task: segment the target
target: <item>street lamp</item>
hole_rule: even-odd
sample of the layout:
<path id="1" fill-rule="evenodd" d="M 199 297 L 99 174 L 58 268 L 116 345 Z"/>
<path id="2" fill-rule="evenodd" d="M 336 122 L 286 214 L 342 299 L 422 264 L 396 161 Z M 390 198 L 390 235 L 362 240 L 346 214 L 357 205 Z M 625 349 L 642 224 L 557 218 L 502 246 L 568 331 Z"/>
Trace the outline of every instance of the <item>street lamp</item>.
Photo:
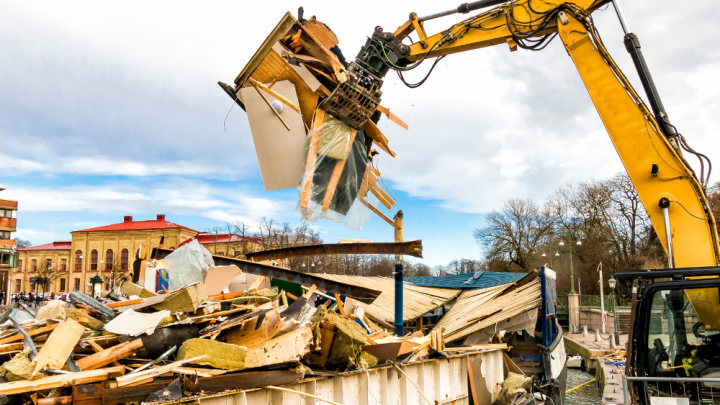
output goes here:
<path id="1" fill-rule="evenodd" d="M 570 259 L 570 269 L 571 285 L 571 289 L 570 294 L 576 294 L 574 287 L 574 277 L 573 260 L 572 245 L 571 241 L 574 237 L 573 233 L 568 233 L 568 243 Z M 576 245 L 580 246 L 582 245 L 581 241 L 577 238 Z M 559 246 L 565 246 L 562 238 L 559 243 Z"/>
<path id="2" fill-rule="evenodd" d="M 612 301 L 613 309 L 614 327 L 614 331 L 615 343 L 618 347 L 620 343 L 619 338 L 619 325 L 617 309 L 615 299 L 614 291 L 617 283 L 616 279 L 612 275 L 608 282 L 608 284 L 611 290 Z M 601 299 L 605 299 L 602 296 Z"/>

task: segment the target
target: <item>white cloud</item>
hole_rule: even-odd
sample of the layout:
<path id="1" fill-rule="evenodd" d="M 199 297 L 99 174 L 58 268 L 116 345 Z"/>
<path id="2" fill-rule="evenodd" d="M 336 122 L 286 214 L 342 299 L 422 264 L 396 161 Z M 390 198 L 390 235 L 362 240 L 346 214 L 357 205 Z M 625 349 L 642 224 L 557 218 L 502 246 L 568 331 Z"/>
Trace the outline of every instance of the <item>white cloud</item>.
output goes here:
<path id="1" fill-rule="evenodd" d="M 70 240 L 67 234 L 64 239 L 61 235 L 55 233 L 42 230 L 22 228 L 17 228 L 17 232 L 15 234 L 15 238 L 27 240 Z"/>

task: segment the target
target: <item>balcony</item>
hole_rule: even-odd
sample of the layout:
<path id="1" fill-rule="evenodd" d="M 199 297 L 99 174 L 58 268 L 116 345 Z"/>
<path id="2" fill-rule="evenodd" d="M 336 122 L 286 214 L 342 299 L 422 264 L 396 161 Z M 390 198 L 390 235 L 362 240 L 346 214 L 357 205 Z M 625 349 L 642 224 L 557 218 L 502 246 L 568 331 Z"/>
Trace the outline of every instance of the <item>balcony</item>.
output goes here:
<path id="1" fill-rule="evenodd" d="M 15 242 L 14 240 L 10 239 L 0 239 L 0 250 L 9 249 L 10 249 L 14 246 Z"/>
<path id="2" fill-rule="evenodd" d="M 7 200 L 0 199 L 0 209 L 5 209 L 17 211 L 18 209 L 18 203 L 17 201 Z"/>
<path id="3" fill-rule="evenodd" d="M 3 231 L 15 232 L 16 230 L 16 225 L 17 219 L 15 218 L 0 217 L 0 230 Z"/>

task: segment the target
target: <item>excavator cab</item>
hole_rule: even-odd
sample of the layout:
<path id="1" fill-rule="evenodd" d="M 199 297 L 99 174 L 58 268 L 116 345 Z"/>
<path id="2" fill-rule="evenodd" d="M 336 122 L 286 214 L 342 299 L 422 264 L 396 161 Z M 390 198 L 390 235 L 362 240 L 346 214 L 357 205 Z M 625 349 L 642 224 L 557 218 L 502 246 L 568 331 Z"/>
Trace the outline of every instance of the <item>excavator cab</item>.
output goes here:
<path id="1" fill-rule="evenodd" d="M 715 312 L 720 306 L 720 267 L 691 269 L 673 269 L 619 273 L 615 276 L 628 284 L 632 283 L 633 298 L 631 306 L 633 327 L 627 359 L 626 391 L 633 403 L 642 404 L 660 403 L 655 398 L 676 398 L 690 401 L 677 403 L 700 404 L 720 404 L 720 319 Z"/>

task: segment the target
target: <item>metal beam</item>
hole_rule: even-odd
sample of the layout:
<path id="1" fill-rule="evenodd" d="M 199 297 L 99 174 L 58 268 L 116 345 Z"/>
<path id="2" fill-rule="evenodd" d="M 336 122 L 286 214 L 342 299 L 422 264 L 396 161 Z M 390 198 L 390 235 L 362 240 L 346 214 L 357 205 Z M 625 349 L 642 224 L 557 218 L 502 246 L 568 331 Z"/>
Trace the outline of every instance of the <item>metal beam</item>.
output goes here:
<path id="1" fill-rule="evenodd" d="M 239 259 L 212 255 L 216 265 L 223 266 L 234 265 L 240 268 L 243 272 L 277 279 L 307 286 L 316 285 L 318 289 L 335 294 L 345 295 L 366 303 L 371 303 L 382 293 L 379 291 L 343 283 L 324 279 L 312 275 L 291 270 L 286 268 Z M 153 248 L 153 257 L 160 259 L 164 259 L 175 250 Z"/>
<path id="2" fill-rule="evenodd" d="M 297 246 L 293 247 L 255 252 L 246 254 L 247 259 L 255 262 L 271 260 L 277 260 L 295 257 L 347 254 L 365 254 L 388 255 L 407 255 L 415 257 L 422 258 L 422 240 L 416 240 L 399 243 L 375 243 L 371 242 L 363 243 L 349 243 Z"/>

